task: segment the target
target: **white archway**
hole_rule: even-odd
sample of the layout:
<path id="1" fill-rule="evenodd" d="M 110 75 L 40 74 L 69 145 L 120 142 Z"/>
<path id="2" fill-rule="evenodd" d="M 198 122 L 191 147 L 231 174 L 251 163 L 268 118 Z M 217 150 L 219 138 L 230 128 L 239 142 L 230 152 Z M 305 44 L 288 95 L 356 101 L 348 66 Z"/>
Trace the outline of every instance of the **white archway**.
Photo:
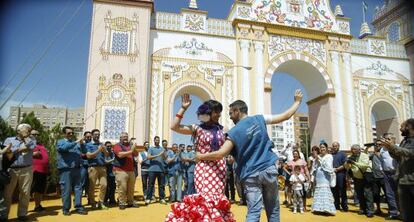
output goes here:
<path id="1" fill-rule="evenodd" d="M 373 138 L 377 137 L 381 137 L 385 133 L 393 133 L 396 138 L 399 138 L 399 115 L 395 105 L 388 101 L 382 99 L 380 100 L 374 101 L 370 107 L 370 120 L 375 120 L 375 123 L 371 123 L 371 127 L 374 131 L 372 136 Z"/>

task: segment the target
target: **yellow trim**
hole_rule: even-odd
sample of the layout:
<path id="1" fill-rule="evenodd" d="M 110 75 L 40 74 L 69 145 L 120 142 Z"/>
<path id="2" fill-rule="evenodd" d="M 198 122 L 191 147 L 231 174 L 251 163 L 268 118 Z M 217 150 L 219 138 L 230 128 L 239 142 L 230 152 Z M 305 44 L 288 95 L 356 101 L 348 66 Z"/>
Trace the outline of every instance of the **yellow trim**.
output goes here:
<path id="1" fill-rule="evenodd" d="M 293 36 L 301 37 L 310 38 L 321 40 L 325 40 L 329 36 L 334 36 L 346 39 L 352 39 L 352 35 L 343 34 L 337 33 L 327 32 L 316 30 L 304 28 L 293 27 L 282 25 L 268 23 L 262 22 L 245 20 L 236 18 L 232 23 L 235 28 L 239 23 L 252 25 L 261 26 L 265 27 L 270 33 L 275 32 L 274 34 L 280 34 L 289 35 L 288 33 Z M 276 31 L 273 30 L 278 30 Z"/>
<path id="2" fill-rule="evenodd" d="M 236 39 L 236 36 L 228 36 L 215 34 L 205 33 L 192 32 L 188 31 L 180 30 L 172 30 L 166 29 L 154 28 L 150 28 L 150 30 L 158 31 L 162 31 L 176 33 L 180 33 L 189 34 L 194 35 L 192 34 L 199 35 L 209 36 L 216 37 L 220 37 L 232 39 Z"/>
<path id="3" fill-rule="evenodd" d="M 409 58 L 405 58 L 395 57 L 387 56 L 373 55 L 369 54 L 357 53 L 351 52 L 351 55 L 355 55 L 366 56 L 380 58 L 391 59 L 389 58 L 403 60 L 407 61 L 411 60 Z"/>
<path id="4" fill-rule="evenodd" d="M 330 97 L 334 97 L 336 96 L 335 93 L 331 92 L 327 92 L 329 93 L 325 93 L 325 94 L 315 98 L 306 102 L 308 106 L 318 102 L 325 99 Z"/>

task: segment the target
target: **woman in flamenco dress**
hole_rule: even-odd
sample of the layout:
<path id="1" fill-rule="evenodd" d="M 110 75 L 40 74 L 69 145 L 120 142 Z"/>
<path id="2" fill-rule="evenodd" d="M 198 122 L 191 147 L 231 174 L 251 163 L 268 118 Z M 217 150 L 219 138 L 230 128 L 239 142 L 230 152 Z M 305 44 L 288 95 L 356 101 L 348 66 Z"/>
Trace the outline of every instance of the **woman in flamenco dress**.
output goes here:
<path id="1" fill-rule="evenodd" d="M 171 211 L 167 216 L 165 221 L 190 221 L 223 222 L 221 221 L 231 222 L 235 221 L 233 215 L 230 211 L 231 204 L 224 194 L 226 175 L 226 164 L 225 159 L 217 161 L 201 161 L 196 164 L 194 174 L 195 178 L 196 194 L 190 195 L 186 195 L 181 203 L 175 203 L 171 205 Z M 223 127 L 218 122 L 223 108 L 220 102 L 213 100 L 206 101 L 198 108 L 197 113 L 200 124 L 184 125 L 180 124 L 185 112 L 191 104 L 191 100 L 189 94 L 184 94 L 182 97 L 181 106 L 171 126 L 172 130 L 178 133 L 192 136 L 196 145 L 197 152 L 204 153 L 218 150 L 225 140 L 225 136 L 223 131 Z"/>

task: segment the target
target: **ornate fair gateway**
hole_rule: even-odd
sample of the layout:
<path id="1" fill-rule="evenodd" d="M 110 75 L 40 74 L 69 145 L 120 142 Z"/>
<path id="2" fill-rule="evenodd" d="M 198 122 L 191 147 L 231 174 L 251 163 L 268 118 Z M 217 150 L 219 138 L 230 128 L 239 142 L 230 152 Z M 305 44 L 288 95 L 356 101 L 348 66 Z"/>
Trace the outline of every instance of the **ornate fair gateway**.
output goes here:
<path id="1" fill-rule="evenodd" d="M 343 144 L 342 149 L 353 143 L 362 143 L 373 139 L 371 119 L 374 114 L 378 133 L 390 131 L 398 134 L 399 122 L 413 115 L 413 97 L 409 86 L 410 69 L 404 45 L 389 42 L 386 38 L 367 35 L 360 39 L 353 38 L 350 34 L 349 18 L 344 17 L 339 6 L 332 12 L 329 0 L 257 0 L 235 1 L 226 20 L 208 18 L 207 13 L 198 9 L 196 1 L 192 0 L 189 7 L 181 10 L 180 14 L 153 11 L 153 2 L 149 0 L 94 0 L 85 111 L 86 129 L 100 128 L 103 140 L 118 140 L 120 132 L 127 131 L 140 143 L 156 135 L 171 140 L 170 124 L 173 118 L 173 101 L 185 91 L 198 96 L 201 100 L 213 99 L 221 101 L 224 107 L 222 122 L 226 130 L 233 126 L 227 115 L 229 103 L 239 98 L 247 102 L 250 114 L 262 113 L 271 114 L 271 102 L 279 102 L 289 98 L 271 98 L 271 80 L 274 73 L 283 72 L 290 74 L 303 84 L 309 99 L 307 103 L 309 110 L 312 144 L 318 144 L 320 138 L 330 141 L 337 140 Z"/>

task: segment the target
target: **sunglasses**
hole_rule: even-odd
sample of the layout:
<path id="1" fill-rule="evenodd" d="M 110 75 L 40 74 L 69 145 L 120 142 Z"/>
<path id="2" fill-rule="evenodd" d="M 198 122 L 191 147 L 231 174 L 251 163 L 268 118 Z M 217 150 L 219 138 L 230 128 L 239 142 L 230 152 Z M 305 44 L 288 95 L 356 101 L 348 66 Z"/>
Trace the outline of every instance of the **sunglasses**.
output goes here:
<path id="1" fill-rule="evenodd" d="M 69 135 L 73 135 L 75 133 L 71 132 L 69 132 L 65 134 Z"/>
<path id="2" fill-rule="evenodd" d="M 30 134 L 33 136 L 38 136 L 40 134 Z"/>

